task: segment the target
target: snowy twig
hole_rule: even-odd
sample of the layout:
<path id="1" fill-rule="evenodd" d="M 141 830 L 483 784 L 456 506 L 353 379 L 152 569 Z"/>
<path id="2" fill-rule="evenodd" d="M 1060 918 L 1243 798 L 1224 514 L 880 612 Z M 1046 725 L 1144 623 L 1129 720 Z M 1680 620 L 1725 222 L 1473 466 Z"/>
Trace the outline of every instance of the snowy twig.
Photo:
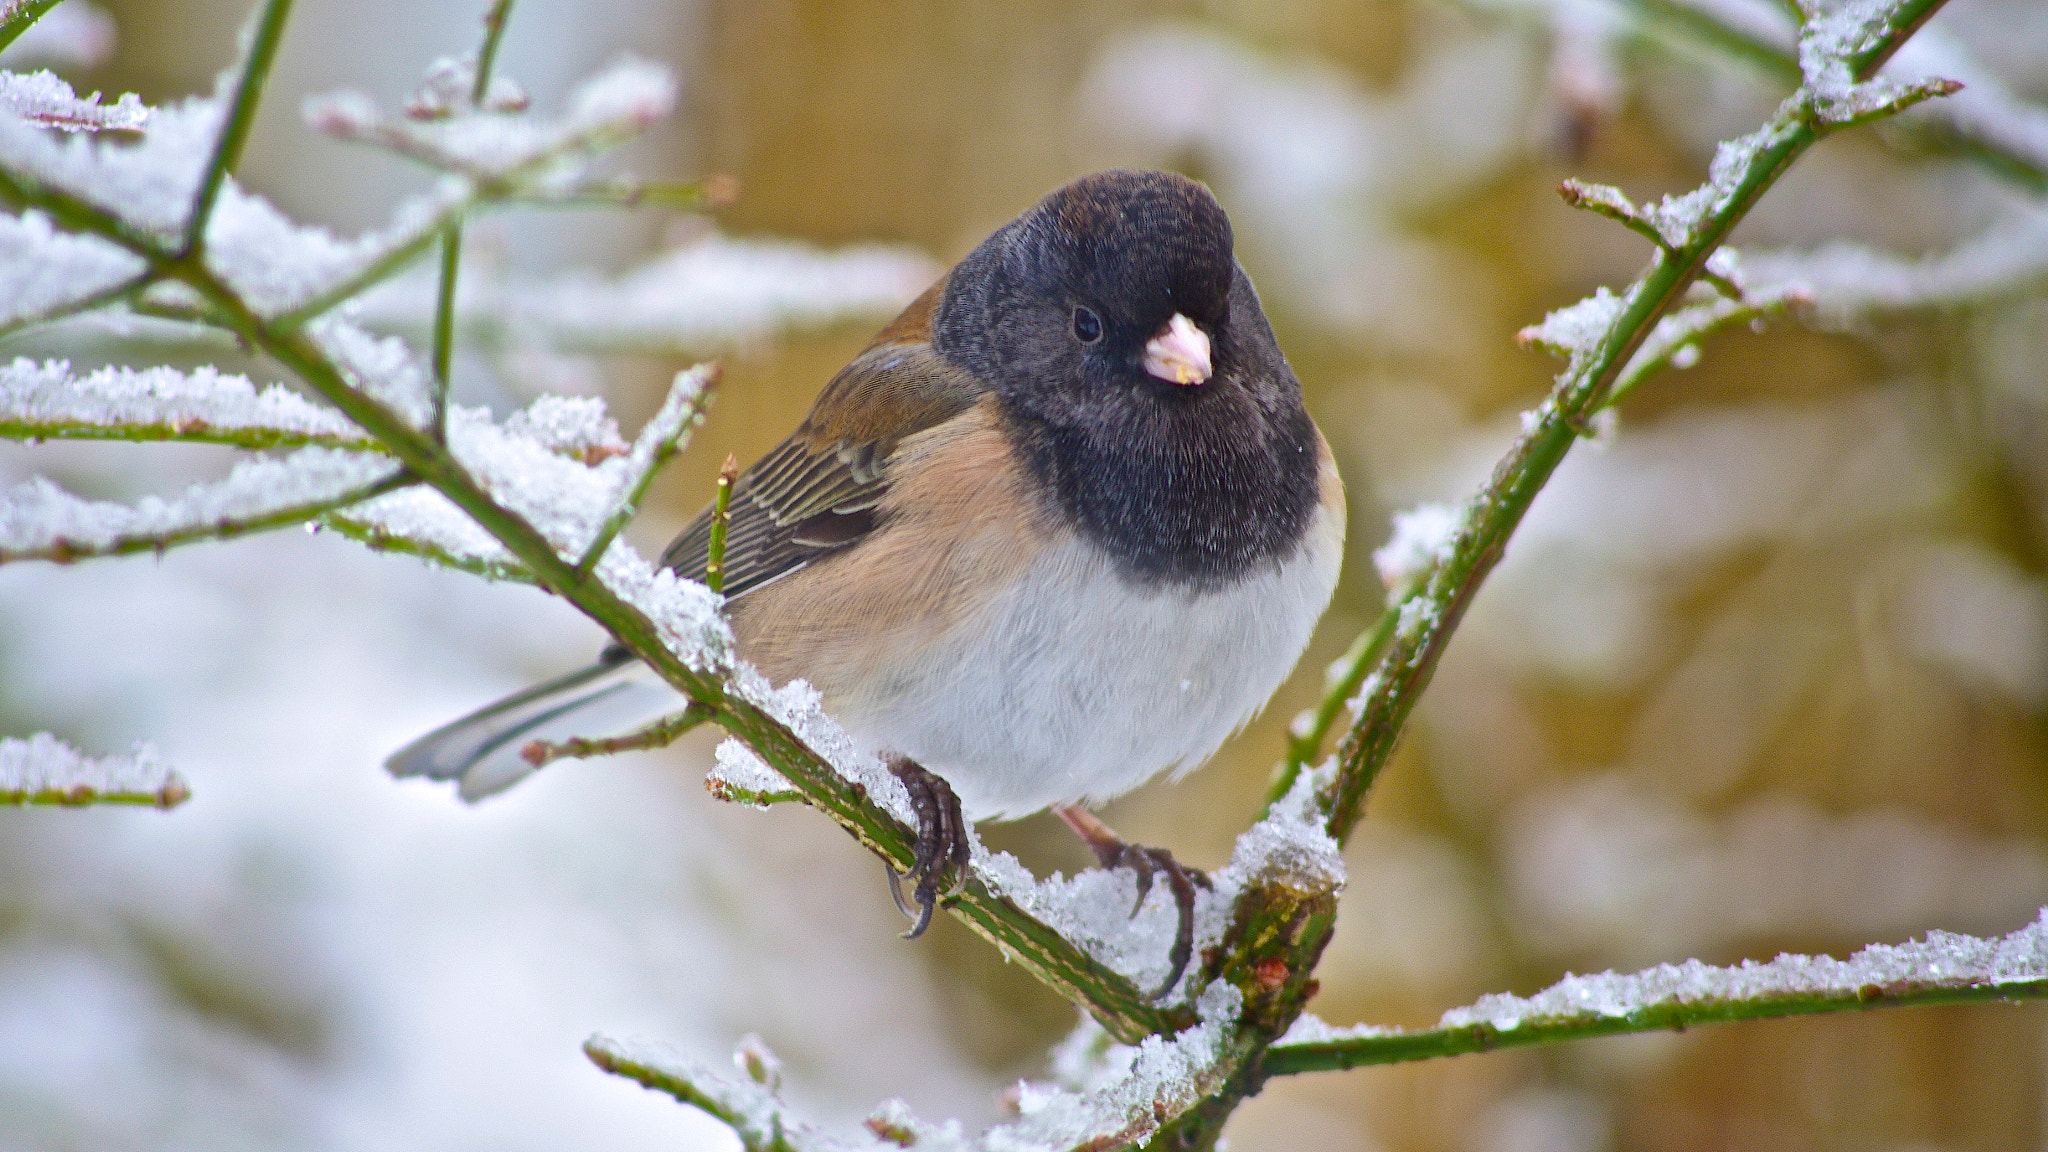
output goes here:
<path id="1" fill-rule="evenodd" d="M 64 361 L 37 362 L 20 358 L 0 369 L 0 440 L 93 439 L 135 442 L 166 440 L 223 444 L 252 449 L 317 447 L 380 452 L 380 445 L 334 411 L 322 408 L 277 384 L 258 392 L 246 377 L 223 375 L 208 367 L 186 373 L 165 366 L 140 370 L 109 366 L 78 377 Z"/>
<path id="2" fill-rule="evenodd" d="M 1342 1069 L 1629 1033 L 1685 1029 L 1707 1023 L 1820 1014 L 1867 1009 L 2048 998 L 2048 909 L 2031 925 L 1995 941 L 1937 932 L 1918 944 L 1868 946 L 1844 962 L 1823 956 L 1783 955 L 1772 961 L 1720 969 L 1691 960 L 1630 975 L 1572 976 L 1531 998 L 1491 995 L 1471 1006 L 1447 1012 L 1437 1029 L 1410 1031 L 1384 1028 L 1332 1029 L 1306 1016 L 1290 1036 L 1268 1050 L 1262 1068 L 1271 1075 Z"/>
<path id="3" fill-rule="evenodd" d="M 714 709 L 695 702 L 683 710 L 623 736 L 597 739 L 573 738 L 558 742 L 534 740 L 521 749 L 521 756 L 536 769 L 558 760 L 588 758 L 662 748 L 715 717 Z"/>
<path id="4" fill-rule="evenodd" d="M 700 425 L 721 375 L 717 364 L 702 364 L 677 375 L 663 404 L 638 435 L 629 454 L 630 468 L 623 482 L 619 498 L 576 564 L 579 575 L 589 575 L 616 537 L 637 512 L 639 505 L 663 465 L 686 445 L 690 434 Z"/>
<path id="5" fill-rule="evenodd" d="M 2020 99 L 1970 59 L 1960 46 L 1939 35 L 1917 38 L 1910 51 L 1916 66 L 1932 65 L 1968 85 L 1962 99 L 1931 106 L 1918 117 L 1935 130 L 1935 141 L 2037 192 L 2048 192 L 2048 110 Z M 1768 3 L 1735 5 L 1687 0 L 1621 0 L 1643 30 L 1659 37 L 1699 42 L 1721 54 L 1745 61 L 1777 79 L 1795 84 L 1802 79 L 1797 53 L 1797 28 L 1779 5 Z"/>
<path id="6" fill-rule="evenodd" d="M 605 1071 L 634 1081 L 699 1109 L 730 1126 L 745 1152 L 802 1152 L 829 1147 L 816 1132 L 788 1115 L 785 1107 L 770 1085 L 738 1081 L 668 1053 L 647 1053 L 600 1035 L 585 1042 L 584 1052 L 592 1062 Z"/>
<path id="7" fill-rule="evenodd" d="M 150 498 L 133 507 L 81 500 L 39 477 L 15 487 L 0 499 L 0 564 L 29 560 L 67 563 L 83 559 L 153 552 L 203 540 L 225 539 L 307 523 L 337 509 L 376 497 L 413 482 L 387 460 L 310 447 L 284 459 L 248 461 L 237 466 L 227 479 L 211 485 L 196 485 L 176 501 Z"/>
<path id="8" fill-rule="evenodd" d="M 433 397 L 433 431 L 436 439 L 445 443 L 447 431 L 447 411 L 454 332 L 455 299 L 463 234 L 463 220 L 459 215 L 444 224 L 440 238 L 440 260 L 432 337 Z M 485 33 L 469 95 L 470 111 L 481 109 L 490 86 L 490 77 L 513 0 L 495 0 L 484 17 Z"/>
<path id="9" fill-rule="evenodd" d="M 150 746 L 141 745 L 129 756 L 87 757 L 48 733 L 39 733 L 27 739 L 0 739 L 0 805 L 49 805 L 128 804 L 172 808 L 189 798 L 189 788 L 178 774 L 162 762 Z"/>

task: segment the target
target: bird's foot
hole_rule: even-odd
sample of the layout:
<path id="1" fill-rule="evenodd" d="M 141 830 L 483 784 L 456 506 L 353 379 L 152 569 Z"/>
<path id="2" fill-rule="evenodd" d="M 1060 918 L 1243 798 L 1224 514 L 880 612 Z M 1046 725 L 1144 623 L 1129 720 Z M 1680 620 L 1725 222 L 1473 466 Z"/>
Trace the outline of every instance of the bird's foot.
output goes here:
<path id="1" fill-rule="evenodd" d="M 956 896 L 967 881 L 971 859 L 971 845 L 958 798 L 946 781 L 903 756 L 890 759 L 888 767 L 909 793 L 918 822 L 915 860 L 900 879 L 915 881 L 912 899 L 918 907 L 914 913 L 904 897 L 895 867 L 885 860 L 892 896 L 899 910 L 915 922 L 903 938 L 912 940 L 923 934 L 931 923 L 937 902 Z"/>
<path id="2" fill-rule="evenodd" d="M 1169 955 L 1170 971 L 1162 985 L 1150 994 L 1154 1000 L 1166 995 L 1178 984 L 1192 955 L 1195 888 L 1211 889 L 1211 881 L 1203 871 L 1181 865 L 1167 849 L 1131 844 L 1090 813 L 1076 806 L 1055 805 L 1053 811 L 1089 846 L 1104 869 L 1127 867 L 1135 872 L 1138 896 L 1130 914 L 1135 917 L 1141 909 L 1156 876 L 1164 876 L 1174 897 L 1179 916 L 1175 939 Z"/>

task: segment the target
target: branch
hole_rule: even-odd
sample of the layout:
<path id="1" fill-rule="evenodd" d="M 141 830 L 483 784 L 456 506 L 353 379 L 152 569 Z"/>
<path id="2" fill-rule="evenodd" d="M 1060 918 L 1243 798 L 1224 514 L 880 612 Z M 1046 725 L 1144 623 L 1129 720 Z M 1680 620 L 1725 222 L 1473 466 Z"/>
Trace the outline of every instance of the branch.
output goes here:
<path id="1" fill-rule="evenodd" d="M 239 463 L 225 481 L 193 487 L 175 501 L 150 498 L 133 507 L 78 499 L 39 476 L 10 490 L 0 505 L 0 564 L 29 560 L 69 563 L 77 560 L 165 550 L 201 540 L 224 539 L 306 523 L 334 510 L 381 495 L 413 481 L 386 459 L 310 447 L 282 460 L 264 459 Z"/>
<path id="2" fill-rule="evenodd" d="M 1648 271 L 1618 297 L 1603 290 L 1577 305 L 1554 314 L 1539 328 L 1545 341 L 1570 350 L 1571 360 L 1545 403 L 1525 418 L 1525 430 L 1484 489 L 1465 505 L 1450 551 L 1418 591 L 1401 602 L 1389 651 L 1378 667 L 1355 724 L 1338 748 L 1339 770 L 1323 797 L 1331 835 L 1342 841 L 1359 820 L 1370 785 L 1389 758 L 1451 635 L 1534 498 L 1620 380 L 1630 360 L 1679 301 L 1727 234 L 1794 161 L 1825 134 L 1941 91 L 1938 84 L 1903 86 L 1868 79 L 1942 0 L 1901 0 L 1882 6 L 1853 5 L 1813 22 L 1801 37 L 1809 79 L 1762 130 L 1719 148 L 1706 185 L 1640 212 L 1661 238 Z"/>
<path id="3" fill-rule="evenodd" d="M 209 366 L 186 372 L 164 366 L 139 370 L 107 366 L 82 377 L 72 374 L 68 362 L 19 359 L 0 369 L 0 440 L 70 439 L 203 442 L 253 449 L 316 447 L 379 453 L 382 446 L 333 410 L 320 407 L 278 384 L 258 392 L 246 376 L 221 374 Z"/>
<path id="4" fill-rule="evenodd" d="M 720 368 L 714 363 L 701 365 L 677 374 L 660 410 L 643 426 L 628 455 L 628 470 L 621 483 L 620 495 L 577 563 L 578 574 L 587 577 L 626 524 L 631 520 L 661 467 L 687 444 L 689 436 L 701 423 L 720 378 Z"/>
<path id="5" fill-rule="evenodd" d="M 238 162 L 254 120 L 289 14 L 292 0 L 267 0 L 254 26 L 227 116 L 192 203 L 179 252 L 188 255 L 198 250 L 222 188 Z"/>
<path id="6" fill-rule="evenodd" d="M 1995 76 L 1971 59 L 1961 45 L 1939 34 L 1915 38 L 1909 51 L 1914 67 L 1954 76 L 1968 87 L 1961 99 L 1931 107 L 1921 118 L 1932 129 L 1933 143 L 1985 166 L 1994 174 L 2037 193 L 2048 192 L 2048 111 L 2015 97 Z M 1802 79 L 1797 53 L 1797 28 L 1775 4 L 1763 3 L 1735 6 L 1691 0 L 1621 0 L 1638 18 L 1639 27 L 1664 39 L 1688 40 L 1753 66 L 1772 79 L 1794 84 Z"/>
<path id="7" fill-rule="evenodd" d="M 1379 1028 L 1335 1029 L 1307 1017 L 1267 1052 L 1263 1069 L 1273 1075 L 1342 1069 L 1629 1033 L 1686 1029 L 1700 1024 L 1873 1009 L 1996 1001 L 2013 1002 L 2048 999 L 2048 908 L 2033 924 L 1996 941 L 1938 932 L 1919 944 L 1868 946 L 1844 962 L 1823 956 L 1782 955 L 1773 961 L 1720 968 L 1693 960 L 1629 975 L 1572 976 L 1531 998 L 1496 995 L 1446 1014 L 1438 1028 L 1418 1031 Z"/>
<path id="8" fill-rule="evenodd" d="M 0 805 L 44 805 L 81 806 L 93 804 L 148 805 L 166 809 L 179 805 L 189 797 L 189 788 L 175 771 L 163 764 L 152 747 L 140 744 L 130 756 L 87 757 L 48 733 L 39 733 L 27 739 L 0 739 Z"/>
<path id="9" fill-rule="evenodd" d="M 694 702 L 682 711 L 620 737 L 597 739 L 573 738 L 559 742 L 533 740 L 521 750 L 522 757 L 537 770 L 559 759 L 579 759 L 663 748 L 713 718 L 713 710 Z"/>

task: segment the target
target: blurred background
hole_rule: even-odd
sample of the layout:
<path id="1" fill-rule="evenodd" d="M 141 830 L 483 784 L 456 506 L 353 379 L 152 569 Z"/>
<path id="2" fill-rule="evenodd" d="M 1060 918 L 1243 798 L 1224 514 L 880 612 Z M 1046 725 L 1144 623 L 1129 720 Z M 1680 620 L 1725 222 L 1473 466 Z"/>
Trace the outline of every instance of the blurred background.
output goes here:
<path id="1" fill-rule="evenodd" d="M 603 637 L 556 601 L 296 531 L 142 559 L 0 569 L 0 733 L 52 730 L 95 753 L 153 739 L 195 790 L 179 811 L 0 811 L 0 1149 L 731 1148 L 719 1125 L 588 1066 L 577 1047 L 590 1032 L 657 1040 L 712 1062 L 753 1031 L 783 1058 L 798 1107 L 844 1124 L 895 1094 L 924 1115 L 993 1121 L 1005 1083 L 1039 1074 L 1074 1012 L 952 921 L 907 945 L 874 861 L 813 813 L 728 809 L 702 791 L 712 734 L 660 754 L 560 766 L 480 807 L 380 770 L 389 749 L 492 696 L 587 661 Z M 1253 814 L 1291 719 L 1383 597 L 1369 558 L 1395 510 L 1472 491 L 1558 368 L 1513 333 L 1647 261 L 1645 241 L 1558 200 L 1565 175 L 1618 184 L 1640 200 L 1696 184 L 1717 140 L 1753 129 L 1791 88 L 1782 75 L 1684 38 L 1661 39 L 1599 0 L 613 0 L 520 0 L 499 65 L 550 110 L 586 72 L 627 51 L 678 71 L 683 108 L 625 158 L 649 177 L 734 176 L 742 192 L 714 221 L 657 212 L 504 213 L 471 227 L 465 284 L 505 290 L 599 284 L 655 260 L 724 253 L 702 276 L 812 278 L 808 308 L 582 343 L 465 311 L 456 393 L 505 413 L 543 390 L 604 395 L 630 434 L 683 364 L 718 353 L 728 372 L 713 415 L 631 534 L 648 552 L 706 501 L 719 459 L 769 448 L 891 309 L 995 227 L 1073 175 L 1112 165 L 1172 166 L 1210 182 L 1351 489 L 1345 584 L 1300 669 L 1263 718 L 1188 782 L 1148 787 L 1105 812 L 1123 833 L 1214 868 Z M 1534 991 L 1567 972 L 1828 951 L 1948 929 L 1988 935 L 2022 927 L 2048 899 L 2048 258 L 1945 306 L 1727 333 L 1629 398 L 1612 442 L 1582 445 L 1546 491 L 1456 640 L 1348 855 L 1352 877 L 1313 1011 L 1332 1021 L 1421 1025 L 1489 990 Z M 1233 1148 L 1496 1152 L 2040 1149 L 2048 1135 L 2048 1017 L 2037 1007 L 1978 1006 L 1737 1025 L 1275 1082 L 1232 1122 Z M 378 225 L 423 174 L 311 133 L 298 114 L 306 94 L 352 86 L 396 107 L 434 57 L 474 47 L 483 1 L 301 0 L 241 176 L 295 217 L 349 233 Z M 1814 149 L 1735 236 L 1746 250 L 1851 241 L 1912 258 L 2041 214 L 2041 188 L 1917 134 L 1861 131 Z M 100 43 L 17 47 L 4 62 L 157 102 L 207 90 L 231 58 L 244 0 L 69 0 Z M 42 471 L 91 496 L 133 498 L 225 472 L 228 452 L 172 446 L 0 446 L 9 482 Z M 2048 9 L 2034 0 L 1955 0 L 1931 26 L 2021 97 L 2048 98 Z M 4 354 L 223 366 L 281 379 L 228 345 L 167 344 L 81 324 L 13 338 Z M 982 831 L 1041 872 L 1088 863 L 1058 824 L 1043 817 Z M 418 338 L 420 283 L 365 315 Z"/>

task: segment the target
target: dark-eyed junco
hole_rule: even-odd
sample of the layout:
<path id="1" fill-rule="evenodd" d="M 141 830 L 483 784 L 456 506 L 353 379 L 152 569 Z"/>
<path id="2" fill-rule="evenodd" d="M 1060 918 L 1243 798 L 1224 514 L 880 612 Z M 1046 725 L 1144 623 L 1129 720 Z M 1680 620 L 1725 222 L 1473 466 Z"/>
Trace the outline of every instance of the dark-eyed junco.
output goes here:
<path id="1" fill-rule="evenodd" d="M 1343 485 L 1245 273 L 1235 262 L 1229 218 L 1203 185 L 1169 172 L 1109 171 L 1073 181 L 997 231 L 913 303 L 827 385 L 798 430 L 736 480 L 725 555 L 725 590 L 738 651 L 776 683 L 805 677 L 856 740 L 888 759 L 919 807 L 918 928 L 966 861 L 963 819 L 1018 817 L 1055 806 L 1104 862 L 1170 878 L 1183 918 L 1169 989 L 1186 963 L 1196 874 L 1160 851 L 1125 844 L 1078 807 L 1126 793 L 1164 770 L 1191 771 L 1262 707 L 1299 657 L 1337 581 L 1346 522 Z M 604 731 L 677 706 L 648 689 L 643 667 L 614 651 L 599 665 L 520 694 L 430 734 L 390 758 L 393 773 L 460 779 L 471 798 L 510 784 L 529 768 L 519 753 L 533 739 Z M 664 552 L 662 563 L 691 578 L 704 575 L 711 526 L 708 509 Z"/>

